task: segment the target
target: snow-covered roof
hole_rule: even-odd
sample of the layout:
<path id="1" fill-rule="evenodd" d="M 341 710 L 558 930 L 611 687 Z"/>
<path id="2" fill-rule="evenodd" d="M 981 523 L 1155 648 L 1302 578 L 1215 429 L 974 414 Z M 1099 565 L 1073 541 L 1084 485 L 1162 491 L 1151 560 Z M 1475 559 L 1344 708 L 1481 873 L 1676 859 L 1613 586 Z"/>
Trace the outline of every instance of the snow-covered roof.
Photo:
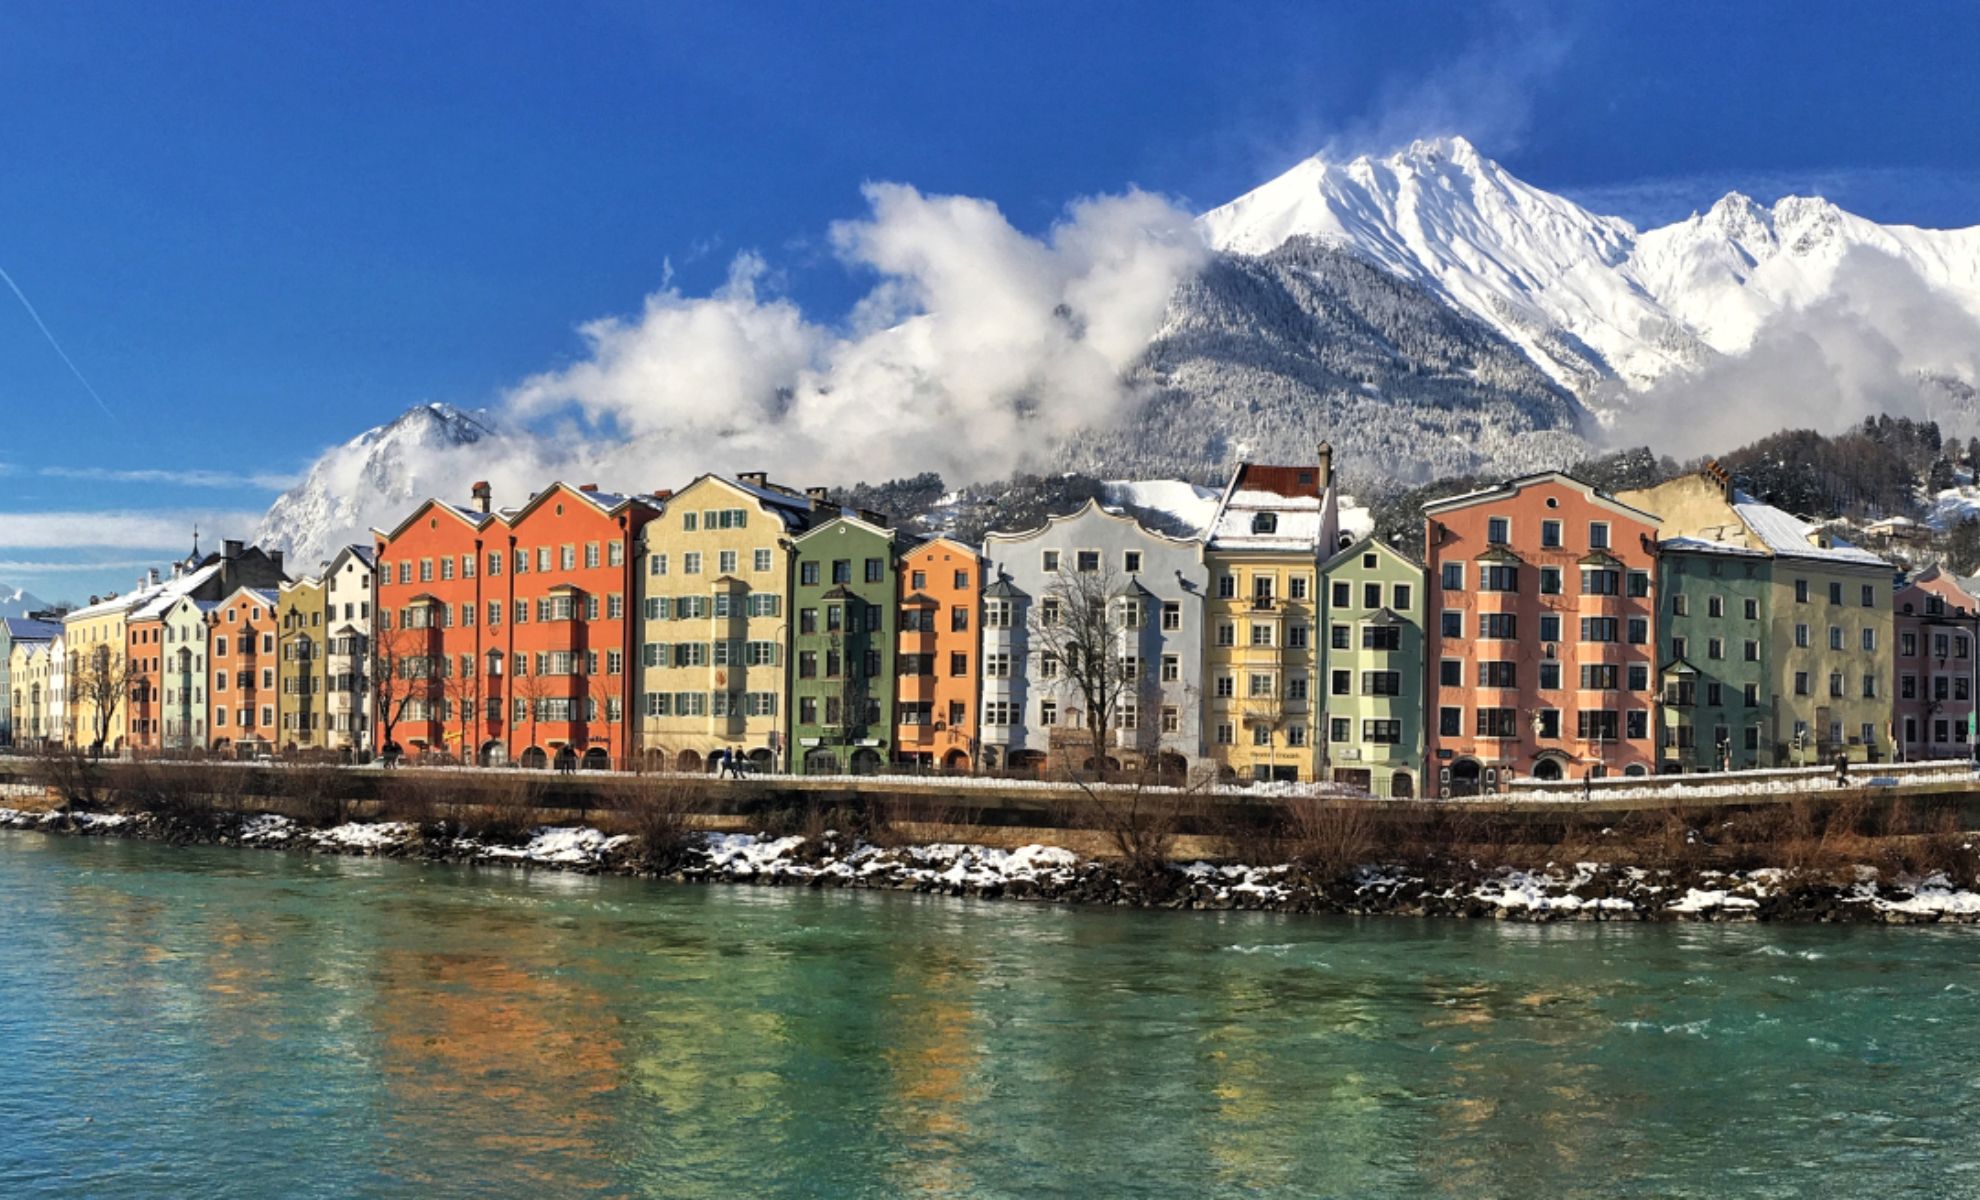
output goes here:
<path id="1" fill-rule="evenodd" d="M 1331 538 L 1328 522 L 1331 498 L 1318 466 L 1278 466 L 1244 463 L 1237 468 L 1205 535 L 1211 549 L 1320 553 L 1332 548 L 1321 544 Z M 1261 515 L 1269 518 L 1269 530 L 1259 529 Z"/>
<path id="2" fill-rule="evenodd" d="M 1663 550 L 1734 555 L 1757 558 L 1767 557 L 1764 552 L 1746 547 L 1699 537 L 1678 536 L 1660 540 L 1659 547 Z"/>
<path id="3" fill-rule="evenodd" d="M 1737 492 L 1733 504 L 1736 514 L 1774 555 L 1873 567 L 1889 567 L 1888 563 L 1875 554 L 1838 539 L 1828 538 L 1826 547 L 1814 540 L 1818 528 L 1776 507 L 1762 503 L 1746 493 Z"/>
<path id="4" fill-rule="evenodd" d="M 162 583 L 157 594 L 131 613 L 130 620 L 147 620 L 162 617 L 177 601 L 221 572 L 222 563 L 214 561 L 193 571 Z"/>

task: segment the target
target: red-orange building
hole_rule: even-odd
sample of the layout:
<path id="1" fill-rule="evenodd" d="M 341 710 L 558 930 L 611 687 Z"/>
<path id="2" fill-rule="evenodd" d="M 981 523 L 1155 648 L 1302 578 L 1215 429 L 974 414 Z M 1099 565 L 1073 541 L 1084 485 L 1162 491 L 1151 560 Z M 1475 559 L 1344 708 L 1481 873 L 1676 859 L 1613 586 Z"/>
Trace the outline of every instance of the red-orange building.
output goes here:
<path id="1" fill-rule="evenodd" d="M 1607 773 L 1646 774 L 1654 770 L 1656 683 L 1656 518 L 1564 474 L 1549 472 L 1426 505 L 1426 561 L 1429 596 L 1429 768 L 1443 794 L 1465 794 L 1501 785 L 1509 775 L 1560 779 Z"/>
<path id="2" fill-rule="evenodd" d="M 207 685 L 210 749 L 237 752 L 272 751 L 278 736 L 277 590 L 243 587 L 222 598 L 207 617 L 209 647 Z"/>
<path id="3" fill-rule="evenodd" d="M 621 496 L 557 483 L 516 509 L 493 514 L 487 484 L 476 484 L 472 507 L 429 500 L 392 531 L 375 531 L 377 593 L 373 669 L 376 738 L 414 756 L 434 755 L 493 764 L 516 759 L 528 765 L 549 765 L 567 753 L 589 767 L 624 766 L 634 754 L 628 709 L 632 686 L 633 623 L 630 619 L 638 531 L 661 510 L 652 497 Z"/>
<path id="4" fill-rule="evenodd" d="M 149 605 L 130 616 L 125 625 L 125 659 L 127 676 L 126 743 L 135 752 L 155 751 L 162 745 L 163 649 L 164 626 L 162 605 Z"/>
<path id="5" fill-rule="evenodd" d="M 982 581 L 981 560 L 975 550 L 949 538 L 934 538 L 902 554 L 898 565 L 900 618 L 897 647 L 896 754 L 903 763 L 954 770 L 972 770 L 978 763 L 977 711 L 980 692 L 980 614 Z"/>

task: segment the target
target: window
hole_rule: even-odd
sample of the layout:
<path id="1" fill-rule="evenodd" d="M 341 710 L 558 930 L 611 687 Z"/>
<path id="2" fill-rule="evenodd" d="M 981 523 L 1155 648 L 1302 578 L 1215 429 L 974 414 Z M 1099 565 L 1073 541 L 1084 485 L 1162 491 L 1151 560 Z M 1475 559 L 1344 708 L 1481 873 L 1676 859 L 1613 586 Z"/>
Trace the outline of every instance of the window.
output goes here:
<path id="1" fill-rule="evenodd" d="M 720 550 L 718 554 L 718 573 L 724 575 L 733 575 L 738 571 L 739 552 L 734 550 Z"/>
<path id="2" fill-rule="evenodd" d="M 1644 645 L 1648 643 L 1649 624 L 1647 618 L 1629 618 L 1627 622 L 1627 639 L 1630 644 L 1637 645 Z"/>
<path id="3" fill-rule="evenodd" d="M 1797 603 L 1808 603 L 1809 587 L 1807 579 L 1795 579 L 1794 584 L 1795 599 Z"/>
<path id="4" fill-rule="evenodd" d="M 1722 618 L 1724 614 L 1724 600 L 1723 596 L 1715 594 L 1707 597 L 1707 616 L 1713 618 Z"/>
<path id="5" fill-rule="evenodd" d="M 1725 657 L 1725 646 L 1723 638 L 1714 637 L 1708 638 L 1707 649 L 1707 658 L 1713 660 L 1719 660 Z"/>
<path id="6" fill-rule="evenodd" d="M 1234 745 L 1234 726 L 1229 723 L 1221 723 L 1217 725 L 1215 741 L 1220 745 Z"/>
<path id="7" fill-rule="evenodd" d="M 1461 639 L 1463 635 L 1464 614 L 1460 611 L 1446 611 L 1440 614 L 1440 628 L 1441 636 L 1447 639 Z"/>
<path id="8" fill-rule="evenodd" d="M 1140 573 L 1142 569 L 1143 556 L 1141 551 L 1135 550 L 1128 550 L 1123 553 L 1123 568 L 1126 573 L 1131 575 Z"/>
<path id="9" fill-rule="evenodd" d="M 1364 583 L 1362 607 L 1370 609 L 1376 609 L 1382 606 L 1382 587 L 1380 583 Z"/>
<path id="10" fill-rule="evenodd" d="M 1351 606 L 1351 585 L 1344 581 L 1335 581 L 1330 588 L 1333 607 L 1346 608 Z"/>
<path id="11" fill-rule="evenodd" d="M 1214 682 L 1214 693 L 1216 699 L 1231 699 L 1234 695 L 1234 681 L 1229 674 L 1218 675 Z"/>
<path id="12" fill-rule="evenodd" d="M 814 560 L 800 562 L 800 584 L 804 586 L 818 586 L 820 582 L 820 563 Z"/>
<path id="13" fill-rule="evenodd" d="M 1272 675 L 1261 673 L 1251 673 L 1248 677 L 1248 696 L 1252 698 L 1270 698 L 1276 694 L 1275 682 Z"/>
<path id="14" fill-rule="evenodd" d="M 1673 636 L 1671 640 L 1671 657 L 1678 659 L 1685 658 L 1688 654 L 1688 639 L 1681 636 Z"/>
<path id="15" fill-rule="evenodd" d="M 1383 744 L 1400 744 L 1402 722 L 1397 719 L 1365 719 L 1362 723 L 1362 741 L 1366 743 Z"/>
<path id="16" fill-rule="evenodd" d="M 1401 630 L 1399 626 L 1389 625 L 1371 625 L 1362 627 L 1362 649 L 1386 652 L 1395 652 L 1401 650 Z"/>
<path id="17" fill-rule="evenodd" d="M 1401 673 L 1394 671 L 1362 671 L 1361 676 L 1361 694 L 1367 696 L 1396 696 L 1401 694 Z"/>
<path id="18" fill-rule="evenodd" d="M 1274 643 L 1274 626 L 1265 622 L 1256 622 L 1250 626 L 1250 644 L 1255 647 L 1271 647 Z"/>
<path id="19" fill-rule="evenodd" d="M 1539 664 L 1539 689 L 1550 691 L 1561 689 L 1561 664 L 1556 661 L 1544 661 Z"/>
<path id="20" fill-rule="evenodd" d="M 881 558 L 866 558 L 864 562 L 864 581 L 868 583 L 879 583 L 884 581 L 885 575 L 885 560 Z"/>
<path id="21" fill-rule="evenodd" d="M 1584 568 L 1581 573 L 1581 589 L 1583 595 L 1619 595 L 1621 579 L 1620 574 L 1617 570 L 1603 568 Z"/>
<path id="22" fill-rule="evenodd" d="M 1591 549 L 1607 549 L 1610 545 L 1610 525 L 1606 522 L 1591 522 L 1589 529 L 1589 545 Z"/>
<path id="23" fill-rule="evenodd" d="M 1562 544 L 1562 521 L 1554 519 L 1542 521 L 1541 528 L 1541 545 L 1546 548 L 1560 548 Z"/>
<path id="24" fill-rule="evenodd" d="M 1352 672 L 1345 670 L 1333 670 L 1331 674 L 1331 694 L 1341 696 L 1350 695 L 1352 690 Z"/>
<path id="25" fill-rule="evenodd" d="M 1042 570 L 1047 573 L 1057 573 L 1060 569 L 1060 552 L 1055 549 L 1047 549 L 1042 552 Z"/>
<path id="26" fill-rule="evenodd" d="M 1101 560 L 1101 555 L 1099 551 L 1089 550 L 1078 550 L 1076 554 L 1076 570 L 1080 573 L 1096 573 L 1100 570 Z"/>
<path id="27" fill-rule="evenodd" d="M 1518 592 L 1518 568 L 1512 565 L 1486 564 L 1480 568 L 1479 589 L 1483 591 L 1506 592 Z"/>
<path id="28" fill-rule="evenodd" d="M 1351 723 L 1348 718 L 1337 717 L 1329 719 L 1329 741 L 1336 743 L 1347 743 L 1350 739 Z"/>
<path id="29" fill-rule="evenodd" d="M 1650 575 L 1646 572 L 1633 570 L 1628 573 L 1627 579 L 1628 585 L 1628 595 L 1635 598 L 1643 598 L 1648 597 L 1650 589 Z"/>
<path id="30" fill-rule="evenodd" d="M 1516 713 L 1512 708 L 1481 708 L 1476 712 L 1475 727 L 1476 736 L 1484 738 L 1512 738 L 1517 736 Z"/>
<path id="31" fill-rule="evenodd" d="M 1830 626 L 1829 631 L 1829 649 L 1838 651 L 1844 649 L 1846 643 L 1845 632 L 1843 628 L 1838 626 Z"/>
<path id="32" fill-rule="evenodd" d="M 851 560 L 834 560 L 831 565 L 831 582 L 837 586 L 852 583 L 851 570 Z"/>
<path id="33" fill-rule="evenodd" d="M 1162 603 L 1161 628 L 1165 631 L 1176 631 L 1181 629 L 1181 606 L 1179 602 L 1167 601 Z"/>
<path id="34" fill-rule="evenodd" d="M 1517 686 L 1516 663 L 1509 661 L 1483 661 L 1478 664 L 1478 682 L 1480 687 L 1512 688 Z"/>
<path id="35" fill-rule="evenodd" d="M 1682 592 L 1674 592 L 1671 597 L 1671 611 L 1674 616 L 1685 616 L 1689 614 L 1689 596 Z"/>
<path id="36" fill-rule="evenodd" d="M 1743 602 L 1743 614 L 1745 620 L 1759 620 L 1759 607 L 1758 600 L 1754 598 L 1745 598 Z"/>
<path id="37" fill-rule="evenodd" d="M 1810 694 L 1810 682 L 1809 673 L 1805 671 L 1797 671 L 1794 676 L 1794 694 L 1798 696 L 1806 696 Z"/>
<path id="38" fill-rule="evenodd" d="M 1810 627 L 1804 623 L 1797 623 L 1794 629 L 1794 643 L 1797 648 L 1808 648 L 1811 644 Z"/>
<path id="39" fill-rule="evenodd" d="M 999 679 L 1008 678 L 1010 674 L 1010 655 L 1006 652 L 997 652 L 985 655 L 984 662 L 984 672 L 986 677 Z"/>
<path id="40" fill-rule="evenodd" d="M 1510 640 L 1517 638 L 1517 623 L 1516 614 L 1506 613 L 1482 613 L 1479 618 L 1479 638 L 1486 639 Z"/>
<path id="41" fill-rule="evenodd" d="M 683 573 L 693 575 L 701 573 L 703 557 L 702 552 L 685 552 L 682 557 L 682 567 Z"/>
<path id="42" fill-rule="evenodd" d="M 1838 581 L 1831 581 L 1828 586 L 1828 602 L 1833 605 L 1841 605 L 1843 601 L 1843 584 Z"/>
<path id="43" fill-rule="evenodd" d="M 1577 715 L 1577 731 L 1579 739 L 1586 740 L 1618 741 L 1618 713 L 1610 710 L 1581 710 Z"/>
<path id="44" fill-rule="evenodd" d="M 586 569 L 592 569 L 598 567 L 600 563 L 600 545 L 596 542 L 588 542 L 584 548 L 584 564 Z"/>
<path id="45" fill-rule="evenodd" d="M 1303 601 L 1308 598 L 1309 582 L 1308 578 L 1303 575 L 1294 574 L 1288 577 L 1288 599 L 1295 601 Z"/>
<path id="46" fill-rule="evenodd" d="M 1441 572 L 1441 587 L 1446 590 L 1464 590 L 1464 565 L 1459 562 L 1447 562 L 1442 565 Z"/>
<path id="47" fill-rule="evenodd" d="M 1216 629 L 1216 645 L 1220 647 L 1230 647 L 1235 645 L 1235 635 L 1233 623 L 1227 621 L 1219 623 Z"/>
<path id="48" fill-rule="evenodd" d="M 1617 618 L 1599 617 L 1585 617 L 1580 619 L 1580 642 L 1614 642 L 1618 640 L 1618 622 Z"/>
<path id="49" fill-rule="evenodd" d="M 1456 737 L 1461 735 L 1463 709 L 1456 707 L 1440 707 L 1439 712 L 1439 735 L 1446 737 Z"/>
<path id="50" fill-rule="evenodd" d="M 1861 607 L 1872 608 L 1876 607 L 1876 593 L 1873 585 L 1866 584 L 1861 586 Z"/>
<path id="51" fill-rule="evenodd" d="M 1489 517 L 1487 525 L 1487 540 L 1490 545 L 1507 545 L 1510 541 L 1510 522 L 1508 518 L 1502 517 Z"/>
<path id="52" fill-rule="evenodd" d="M 1748 639 L 1743 642 L 1743 656 L 1745 662 L 1758 662 L 1760 658 L 1760 643 L 1756 640 Z"/>
<path id="53" fill-rule="evenodd" d="M 1539 592 L 1544 595 L 1558 595 L 1562 593 L 1562 573 L 1559 567 L 1540 567 L 1539 572 Z"/>

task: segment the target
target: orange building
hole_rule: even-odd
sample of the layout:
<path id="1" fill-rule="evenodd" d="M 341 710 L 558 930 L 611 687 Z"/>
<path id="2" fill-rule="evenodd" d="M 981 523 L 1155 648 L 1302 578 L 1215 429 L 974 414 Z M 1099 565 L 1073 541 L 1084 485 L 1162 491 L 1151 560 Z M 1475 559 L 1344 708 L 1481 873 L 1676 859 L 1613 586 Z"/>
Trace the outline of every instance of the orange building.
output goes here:
<path id="1" fill-rule="evenodd" d="M 980 634 L 978 630 L 982 581 L 981 562 L 976 550 L 946 538 L 934 538 L 902 554 L 898 564 L 900 616 L 897 649 L 898 676 L 895 741 L 900 762 L 952 770 L 970 770 L 978 764 L 977 708 L 980 690 Z"/>
<path id="2" fill-rule="evenodd" d="M 550 765 L 567 754 L 589 768 L 624 766 L 634 753 L 628 712 L 634 627 L 629 614 L 638 531 L 661 510 L 657 499 L 608 494 L 558 483 L 534 495 L 519 509 L 491 513 L 489 486 L 477 483 L 471 508 L 429 500 L 392 531 L 375 531 L 377 594 L 373 661 L 374 729 L 380 748 L 490 764 Z"/>
<path id="3" fill-rule="evenodd" d="M 1513 775 L 1558 779 L 1610 773 L 1646 774 L 1654 769 L 1656 518 L 1561 473 L 1548 472 L 1426 505 L 1426 562 L 1429 593 L 1429 765 L 1442 795 L 1467 794 L 1500 786 Z"/>
<path id="4" fill-rule="evenodd" d="M 272 750 L 278 735 L 277 590 L 243 587 L 220 600 L 207 617 L 209 643 L 207 689 L 210 714 L 209 746 L 217 751 L 246 754 Z"/>
<path id="5" fill-rule="evenodd" d="M 163 650 L 164 624 L 162 607 L 149 605 L 130 616 L 125 625 L 125 651 L 127 699 L 126 737 L 129 748 L 136 752 L 156 751 L 162 744 Z"/>

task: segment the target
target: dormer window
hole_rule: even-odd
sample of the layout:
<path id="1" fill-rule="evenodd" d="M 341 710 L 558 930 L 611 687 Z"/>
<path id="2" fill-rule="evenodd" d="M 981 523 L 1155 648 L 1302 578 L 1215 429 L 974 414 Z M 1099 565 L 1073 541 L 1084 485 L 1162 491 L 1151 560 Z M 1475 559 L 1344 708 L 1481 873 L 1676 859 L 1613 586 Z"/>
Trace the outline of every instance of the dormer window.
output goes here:
<path id="1" fill-rule="evenodd" d="M 1277 517 L 1275 513 L 1262 512 L 1254 515 L 1251 524 L 1251 532 L 1256 535 L 1266 535 L 1275 534 L 1277 530 Z"/>

